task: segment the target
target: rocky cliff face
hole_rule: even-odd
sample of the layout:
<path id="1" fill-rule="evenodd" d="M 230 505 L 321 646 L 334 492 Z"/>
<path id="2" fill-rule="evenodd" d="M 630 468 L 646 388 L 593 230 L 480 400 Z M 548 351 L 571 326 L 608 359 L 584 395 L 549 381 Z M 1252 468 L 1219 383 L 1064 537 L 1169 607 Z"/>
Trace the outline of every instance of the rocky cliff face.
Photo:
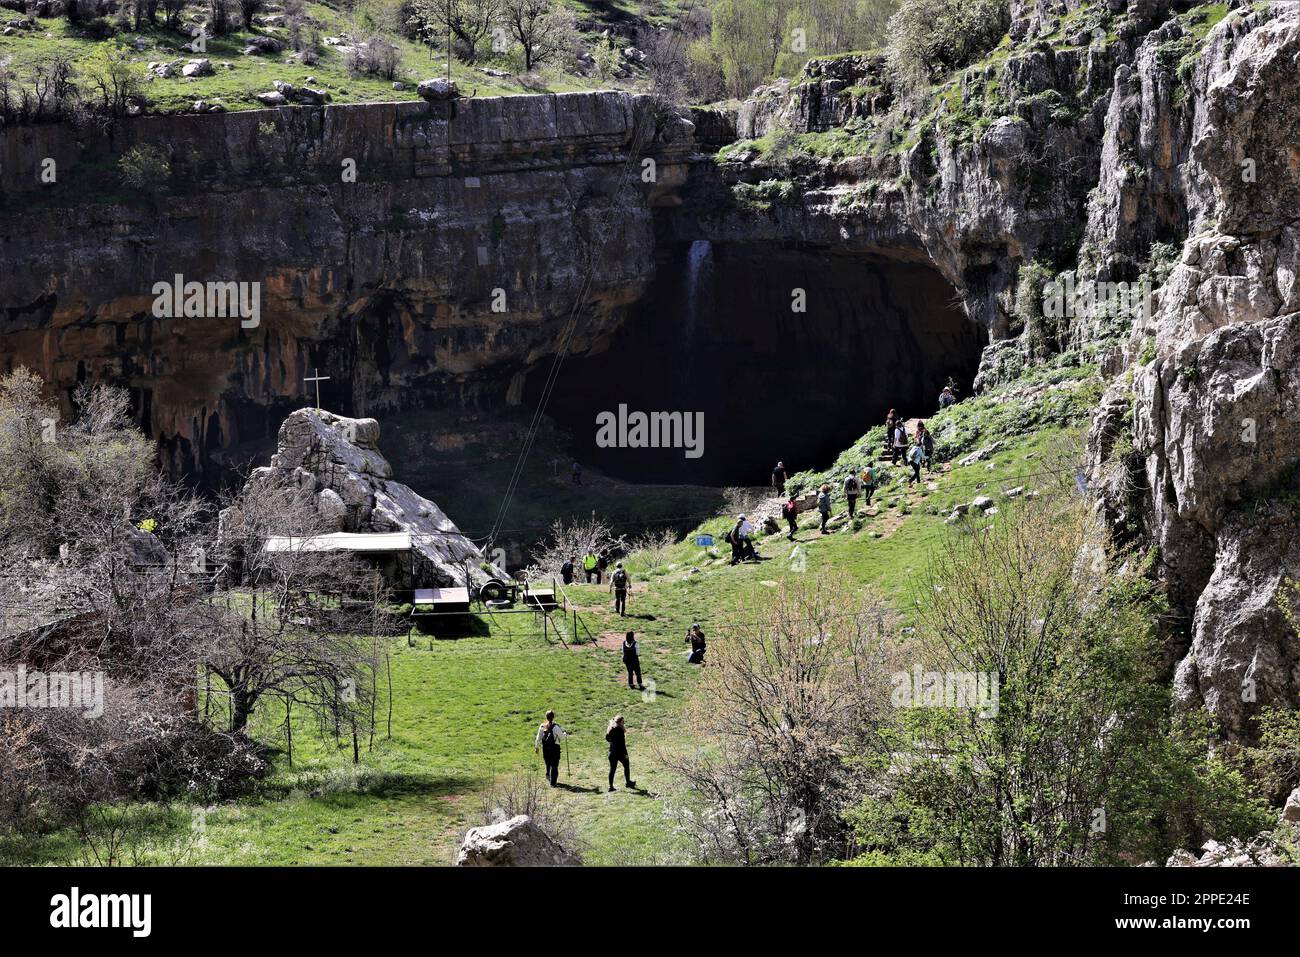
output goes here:
<path id="1" fill-rule="evenodd" d="M 1115 377 L 1089 436 L 1087 466 L 1101 514 L 1119 543 L 1153 550 L 1175 614 L 1168 624 L 1168 666 L 1181 702 L 1213 710 L 1232 737 L 1251 734 L 1250 720 L 1262 705 L 1300 702 L 1300 644 L 1278 605 L 1284 579 L 1300 575 L 1295 494 L 1300 456 L 1300 285 L 1296 284 L 1300 205 L 1300 13 L 1293 4 L 1186 5 L 1152 0 L 1091 4 L 1068 0 L 1013 2 L 1012 42 L 920 103 L 904 103 L 881 78 L 880 62 L 858 55 L 810 65 L 801 81 L 760 90 L 739 112 L 739 131 L 767 142 L 729 151 L 724 170 L 741 183 L 793 177 L 800 198 L 770 218 L 839 221 L 848 237 L 882 229 L 896 237 L 911 237 L 959 293 L 966 312 L 993 333 L 976 385 L 1006 378 L 1045 351 L 1068 349 Z M 1042 344 L 1044 282 L 1064 275 L 1079 285 L 1148 282 L 1148 308 L 1090 308 L 1066 321 L 1055 344 Z"/>
<path id="2" fill-rule="evenodd" d="M 159 438 L 169 466 L 209 478 L 243 442 L 265 442 L 309 388 L 302 380 L 320 367 L 327 405 L 365 415 L 418 403 L 449 406 L 518 400 L 522 372 L 553 352 L 583 287 L 589 290 L 572 348 L 581 352 L 616 324 L 619 307 L 638 297 L 653 271 L 651 210 L 691 150 L 688 121 L 656 117 L 646 101 L 624 94 L 572 94 L 459 101 L 294 108 L 222 115 L 145 118 L 102 132 L 56 125 L 0 130 L 0 368 L 28 364 L 63 391 L 91 377 L 130 386 L 145 427 Z M 186 281 L 260 284 L 260 321 L 253 329 L 232 318 L 161 318 L 154 314 L 154 284 L 180 275 Z M 118 158 L 140 147 L 157 151 L 171 169 L 154 193 L 125 190 L 116 171 Z M 628 161 L 635 151 L 659 164 L 648 184 Z"/>

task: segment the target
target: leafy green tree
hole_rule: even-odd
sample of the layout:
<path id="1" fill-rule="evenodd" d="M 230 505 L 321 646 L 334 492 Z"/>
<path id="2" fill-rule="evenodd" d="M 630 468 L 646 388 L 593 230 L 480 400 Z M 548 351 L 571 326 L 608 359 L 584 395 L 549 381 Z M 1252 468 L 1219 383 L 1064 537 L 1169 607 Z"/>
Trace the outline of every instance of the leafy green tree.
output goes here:
<path id="1" fill-rule="evenodd" d="M 1010 26 L 1009 0 L 904 0 L 889 22 L 888 62 L 897 83 L 906 88 L 921 88 L 954 70 L 970 64 L 997 45 Z"/>
<path id="2" fill-rule="evenodd" d="M 1139 569 L 1120 573 L 1101 549 L 1087 505 L 1071 493 L 1060 493 L 1004 509 L 993 526 L 969 528 L 941 554 L 918 585 L 915 667 L 942 677 L 982 676 L 995 691 L 992 707 L 962 707 L 960 701 L 903 696 L 904 711 L 885 784 L 886 800 L 865 802 L 851 815 L 865 849 L 952 864 L 992 866 L 1049 866 L 1163 859 L 1174 849 L 1207 837 L 1251 836 L 1268 823 L 1261 803 L 1251 798 L 1242 776 L 1209 754 L 1212 727 L 1201 714 L 1173 718 L 1168 685 L 1159 678 L 1160 646 L 1155 624 L 1165 607 Z"/>

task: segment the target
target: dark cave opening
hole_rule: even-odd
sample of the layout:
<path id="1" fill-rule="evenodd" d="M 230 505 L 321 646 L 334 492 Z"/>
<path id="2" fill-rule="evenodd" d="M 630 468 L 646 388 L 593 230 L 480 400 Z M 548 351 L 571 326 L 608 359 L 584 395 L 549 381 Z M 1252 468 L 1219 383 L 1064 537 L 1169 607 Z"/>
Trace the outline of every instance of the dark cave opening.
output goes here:
<path id="1" fill-rule="evenodd" d="M 837 254 L 824 248 L 756 243 L 713 243 L 701 240 L 669 246 L 660 253 L 655 280 L 600 353 L 565 360 L 547 411 L 573 437 L 575 458 L 617 478 L 634 482 L 722 485 L 764 485 L 777 459 L 792 471 L 825 466 L 894 407 L 907 416 L 924 416 L 936 409 L 938 394 L 950 377 L 968 392 L 987 334 L 964 316 L 951 285 L 928 263 L 862 254 Z M 703 425 L 702 455 L 689 458 L 684 447 L 628 447 L 646 438 L 635 431 L 635 412 L 682 412 Z M 598 434 L 597 417 L 602 412 L 617 420 L 623 404 L 631 429 Z M 529 375 L 524 394 L 526 406 L 537 403 L 547 373 L 544 368 Z"/>

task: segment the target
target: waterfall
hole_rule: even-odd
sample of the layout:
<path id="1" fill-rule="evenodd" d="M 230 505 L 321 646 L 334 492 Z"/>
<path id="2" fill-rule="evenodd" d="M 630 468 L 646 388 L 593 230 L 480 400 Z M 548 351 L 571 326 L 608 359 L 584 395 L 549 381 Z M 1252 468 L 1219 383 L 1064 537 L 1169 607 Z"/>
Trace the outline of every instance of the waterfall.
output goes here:
<path id="1" fill-rule="evenodd" d="M 699 317 L 706 310 L 711 287 L 713 264 L 713 252 L 711 242 L 706 240 L 696 240 L 691 242 L 687 256 L 687 268 L 685 294 L 685 321 L 683 325 L 683 340 L 688 345 L 694 345 Z"/>

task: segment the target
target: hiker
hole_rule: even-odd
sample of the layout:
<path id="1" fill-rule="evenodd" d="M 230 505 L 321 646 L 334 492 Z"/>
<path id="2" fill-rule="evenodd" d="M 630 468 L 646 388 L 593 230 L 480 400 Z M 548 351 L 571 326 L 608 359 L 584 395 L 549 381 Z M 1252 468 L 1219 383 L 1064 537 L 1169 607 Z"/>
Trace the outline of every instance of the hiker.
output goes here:
<path id="1" fill-rule="evenodd" d="M 855 516 L 856 503 L 860 489 L 860 484 L 858 478 L 853 472 L 849 472 L 843 481 L 843 486 L 847 501 L 849 518 L 853 519 Z"/>
<path id="2" fill-rule="evenodd" d="M 895 410 L 891 408 L 888 413 L 885 422 L 885 433 L 884 437 L 885 455 L 888 456 L 892 454 L 892 449 L 896 426 L 899 420 L 898 416 Z"/>
<path id="3" fill-rule="evenodd" d="M 578 486 L 582 486 L 582 472 L 580 463 L 575 460 L 572 464 L 571 471 L 571 483 Z"/>
<path id="4" fill-rule="evenodd" d="M 738 523 L 736 527 L 736 533 L 740 545 L 742 561 L 749 560 L 759 561 L 759 558 L 753 545 L 752 539 L 755 528 L 742 513 L 738 518 Z"/>
<path id="5" fill-rule="evenodd" d="M 900 457 L 904 456 L 908 445 L 908 438 L 905 423 L 900 419 L 895 426 L 893 445 L 893 464 L 898 464 Z"/>
<path id="6" fill-rule="evenodd" d="M 912 474 L 908 479 L 909 486 L 921 482 L 921 464 L 924 459 L 924 452 L 922 446 L 917 442 L 913 442 L 907 453 L 906 461 L 912 467 Z"/>
<path id="7" fill-rule="evenodd" d="M 626 787 L 631 788 L 635 787 L 635 781 L 630 778 L 630 767 L 625 735 L 626 731 L 623 715 L 618 715 L 609 723 L 605 737 L 609 745 L 608 755 L 609 759 L 609 769 L 608 788 L 609 792 L 615 792 L 614 781 L 615 769 L 620 762 L 623 766 Z"/>
<path id="8" fill-rule="evenodd" d="M 796 497 L 796 493 L 792 491 L 788 500 L 782 505 L 782 515 L 788 524 L 789 528 L 788 540 L 794 541 L 797 533 L 799 505 Z"/>
<path id="9" fill-rule="evenodd" d="M 778 461 L 772 472 L 771 479 L 771 484 L 777 491 L 777 495 L 783 495 L 785 492 L 786 470 L 782 461 Z"/>
<path id="10" fill-rule="evenodd" d="M 861 485 L 864 495 L 864 507 L 870 507 L 873 496 L 877 486 L 877 476 L 874 461 L 870 461 L 864 468 L 860 476 Z"/>
<path id="11" fill-rule="evenodd" d="M 821 517 L 821 534 L 828 534 L 827 525 L 830 518 L 831 512 L 830 485 L 824 483 L 821 487 L 818 499 L 818 507 Z"/>
<path id="12" fill-rule="evenodd" d="M 630 583 L 630 579 L 621 562 L 619 562 L 610 578 L 610 588 L 614 595 L 616 612 L 621 616 L 625 615 L 627 595 Z"/>
<path id="13" fill-rule="evenodd" d="M 641 668 L 639 658 L 639 647 L 632 631 L 628 631 L 622 645 L 622 653 L 624 666 L 627 670 L 629 689 L 646 690 L 642 679 Z"/>
<path id="14" fill-rule="evenodd" d="M 705 636 L 699 624 L 694 622 L 688 631 L 685 642 L 690 644 L 691 650 L 686 662 L 693 664 L 703 665 L 706 648 Z"/>
<path id="15" fill-rule="evenodd" d="M 583 565 L 586 583 L 590 584 L 594 576 L 597 585 L 601 583 L 601 574 L 599 564 L 599 560 L 593 548 L 589 549 L 583 560 Z"/>
<path id="16" fill-rule="evenodd" d="M 724 540 L 731 546 L 731 556 L 730 565 L 734 566 L 740 562 L 742 555 L 742 548 L 738 532 L 739 522 L 737 525 L 730 528 L 726 534 Z"/>
<path id="17" fill-rule="evenodd" d="M 535 738 L 535 754 L 540 749 L 544 761 L 547 781 L 550 787 L 557 787 L 561 752 L 560 741 L 567 737 L 568 732 L 555 722 L 555 712 L 549 709 L 545 714 L 545 721 L 540 725 Z"/>
<path id="18" fill-rule="evenodd" d="M 608 550 L 602 548 L 598 553 L 598 571 L 597 584 L 602 581 L 608 568 L 610 559 Z"/>
<path id="19" fill-rule="evenodd" d="M 562 579 L 564 584 L 568 585 L 572 584 L 575 574 L 576 557 L 569 557 L 562 565 L 560 570 Z"/>
<path id="20" fill-rule="evenodd" d="M 917 428 L 917 439 L 922 448 L 924 455 L 924 460 L 927 471 L 933 471 L 933 463 L 934 441 L 932 433 L 927 429 L 924 422 L 919 422 Z"/>
<path id="21" fill-rule="evenodd" d="M 950 385 L 945 385 L 939 396 L 939 411 L 942 411 L 956 402 L 956 397 Z"/>

